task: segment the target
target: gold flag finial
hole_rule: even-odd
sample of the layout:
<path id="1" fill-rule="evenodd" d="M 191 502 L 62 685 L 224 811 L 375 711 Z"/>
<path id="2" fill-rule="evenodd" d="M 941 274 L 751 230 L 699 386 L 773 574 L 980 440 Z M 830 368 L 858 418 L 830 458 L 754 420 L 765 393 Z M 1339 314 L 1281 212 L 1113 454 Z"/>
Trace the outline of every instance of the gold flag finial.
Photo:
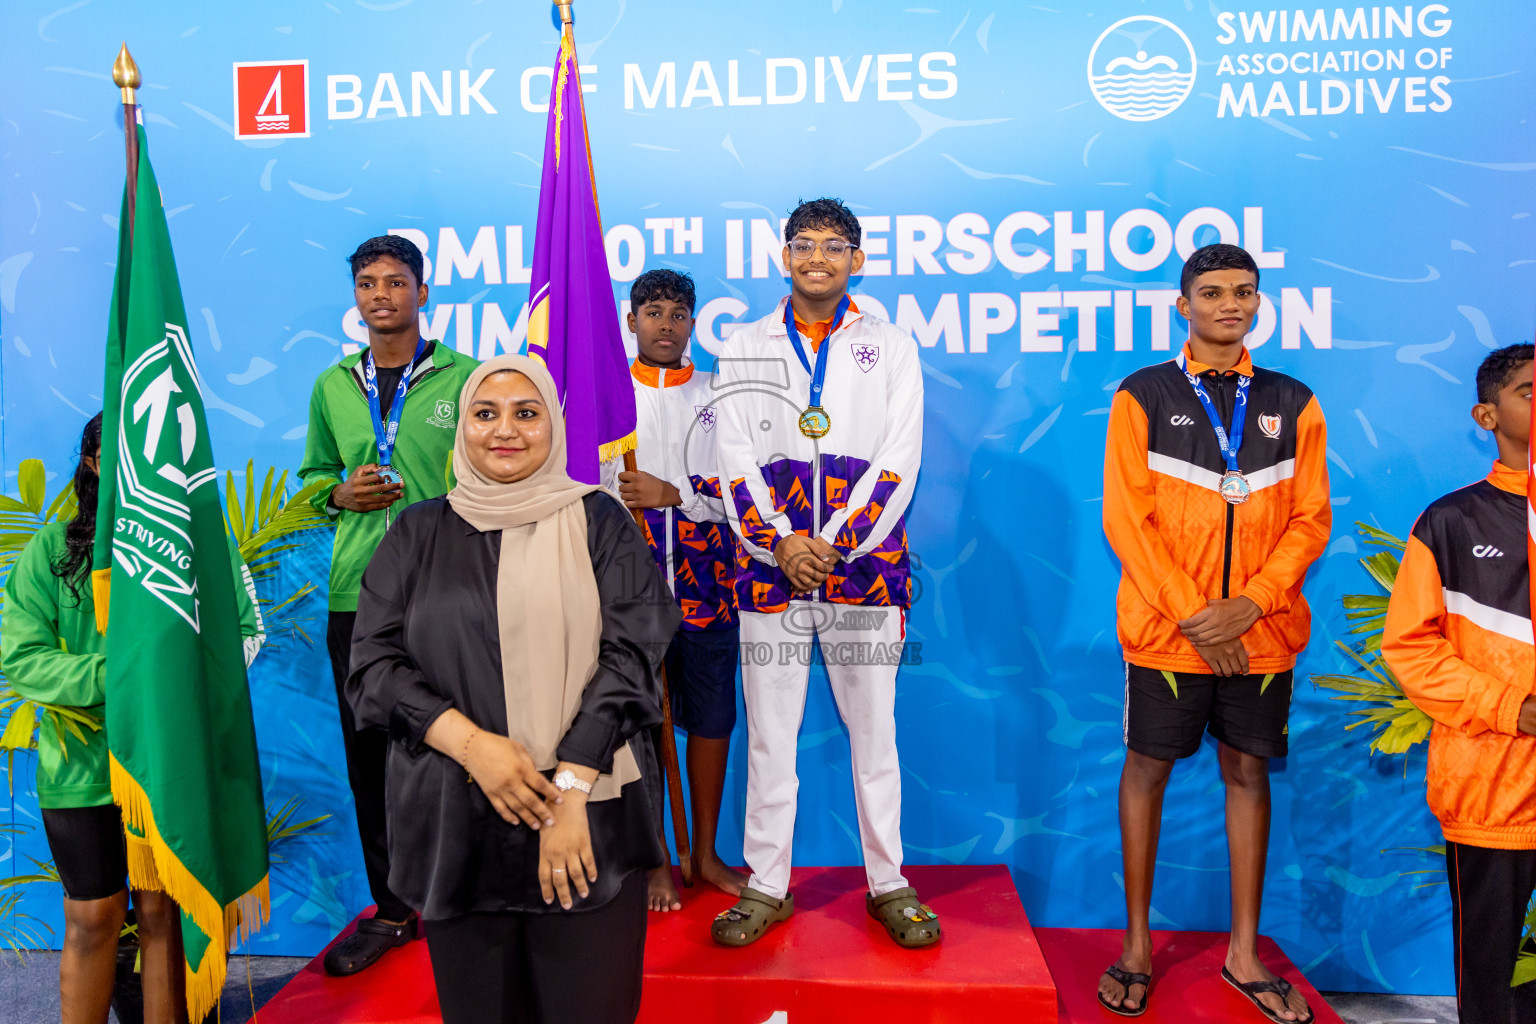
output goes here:
<path id="1" fill-rule="evenodd" d="M 124 41 L 113 65 L 113 81 L 121 89 L 123 104 L 132 105 L 136 102 L 135 91 L 141 83 L 140 72 Z"/>
<path id="2" fill-rule="evenodd" d="M 563 27 L 573 25 L 572 0 L 565 0 L 557 3 Z"/>

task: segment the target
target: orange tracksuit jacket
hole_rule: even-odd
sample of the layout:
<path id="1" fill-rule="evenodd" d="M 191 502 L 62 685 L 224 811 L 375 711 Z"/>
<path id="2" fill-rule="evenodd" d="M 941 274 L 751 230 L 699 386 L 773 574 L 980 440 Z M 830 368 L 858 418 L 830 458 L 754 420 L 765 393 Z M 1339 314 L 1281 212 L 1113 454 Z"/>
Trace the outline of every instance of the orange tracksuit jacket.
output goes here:
<path id="1" fill-rule="evenodd" d="M 1310 611 L 1300 591 L 1306 571 L 1326 548 L 1331 524 L 1325 421 L 1315 396 L 1301 382 L 1277 372 L 1255 369 L 1246 348 L 1234 370 L 1222 373 L 1194 360 L 1186 346 L 1184 354 L 1189 370 L 1200 377 L 1224 422 L 1230 422 L 1239 374 L 1252 376 L 1239 464 L 1253 491 L 1243 505 L 1227 504 L 1218 491 L 1226 463 L 1204 408 L 1175 360 L 1146 367 L 1123 379 L 1111 405 L 1105 459 L 1104 530 L 1123 567 L 1117 602 L 1118 633 L 1127 662 L 1147 668 L 1209 675 L 1210 668 L 1181 633 L 1177 623 L 1205 607 L 1209 599 L 1247 596 L 1263 614 L 1243 638 L 1252 674 L 1291 670 L 1310 633 Z"/>
<path id="2" fill-rule="evenodd" d="M 1496 463 L 1486 479 L 1437 500 L 1419 518 L 1410 535 L 1389 605 L 1382 642 L 1383 655 L 1411 701 L 1433 719 L 1427 770 L 1427 801 L 1448 841 L 1494 849 L 1536 849 L 1536 738 L 1518 731 L 1520 707 L 1533 692 L 1533 641 L 1529 568 L 1526 544 L 1527 474 Z"/>

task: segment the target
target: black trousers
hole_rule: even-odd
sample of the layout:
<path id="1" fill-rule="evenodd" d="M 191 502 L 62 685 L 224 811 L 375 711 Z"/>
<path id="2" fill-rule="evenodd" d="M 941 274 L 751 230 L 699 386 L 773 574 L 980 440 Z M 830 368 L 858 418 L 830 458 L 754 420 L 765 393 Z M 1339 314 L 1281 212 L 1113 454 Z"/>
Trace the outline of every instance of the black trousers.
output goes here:
<path id="1" fill-rule="evenodd" d="M 343 693 L 343 686 L 349 672 L 350 651 L 356 613 L 331 611 L 328 618 L 327 645 L 333 669 L 350 786 L 354 799 L 358 828 L 370 890 L 377 907 L 377 916 L 390 921 L 401 921 L 410 917 L 412 910 L 391 892 L 388 885 L 389 868 L 385 795 L 385 775 L 388 738 L 384 731 L 375 729 L 357 731 L 352 710 Z"/>
<path id="2" fill-rule="evenodd" d="M 1536 850 L 1500 850 L 1446 842 L 1447 870 L 1452 906 L 1456 986 L 1461 1024 L 1536 1024 L 1536 1002 L 1526 985 L 1514 990 L 1510 984 L 1520 946 L 1524 918 L 1536 884 Z"/>
<path id="3" fill-rule="evenodd" d="M 647 923 L 646 872 L 631 871 L 614 899 L 594 911 L 566 913 L 480 913 L 426 922 L 426 937 L 444 1024 L 633 1024 L 640 1006 L 644 945 Z"/>

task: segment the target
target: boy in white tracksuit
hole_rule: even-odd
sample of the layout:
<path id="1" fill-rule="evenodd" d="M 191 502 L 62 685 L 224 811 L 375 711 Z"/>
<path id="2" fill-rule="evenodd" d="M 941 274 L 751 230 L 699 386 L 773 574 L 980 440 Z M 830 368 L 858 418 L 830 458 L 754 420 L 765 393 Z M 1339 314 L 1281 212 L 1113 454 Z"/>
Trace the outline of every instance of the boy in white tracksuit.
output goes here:
<path id="1" fill-rule="evenodd" d="M 637 471 L 618 474 L 619 495 L 631 509 L 641 509 L 647 542 L 684 615 L 665 657 L 674 724 L 687 733 L 687 769 L 691 801 L 693 858 L 701 878 L 737 896 L 747 878 L 717 856 L 715 841 L 731 737 L 736 721 L 736 681 L 739 639 L 734 591 L 735 549 L 717 477 L 715 376 L 696 370 L 686 357 L 694 323 L 695 287 L 689 276 L 660 268 L 644 273 L 632 284 L 629 325 L 637 340 L 638 355 L 631 367 L 637 411 Z M 647 889 L 650 909 L 663 912 L 682 909 L 669 864 L 652 871 Z"/>
<path id="2" fill-rule="evenodd" d="M 783 257 L 793 292 L 770 316 L 733 332 L 720 354 L 717 383 L 719 474 L 727 513 L 741 543 L 735 580 L 744 650 L 771 652 L 771 657 L 744 659 L 743 684 L 748 721 L 749 760 L 744 853 L 752 874 L 738 904 L 715 919 L 712 936 L 723 945 L 746 946 L 794 911 L 789 886 L 798 783 L 795 762 L 814 638 L 818 640 L 839 711 L 849 732 L 860 833 L 869 887 L 866 906 L 899 945 L 930 946 L 941 938 L 937 920 L 901 874 L 900 769 L 895 741 L 894 694 L 910 598 L 907 541 L 903 515 L 915 485 L 921 457 L 923 389 L 918 352 L 910 334 L 859 310 L 846 294 L 848 280 L 863 264 L 860 223 L 840 201 L 823 199 L 800 204 L 786 224 Z"/>

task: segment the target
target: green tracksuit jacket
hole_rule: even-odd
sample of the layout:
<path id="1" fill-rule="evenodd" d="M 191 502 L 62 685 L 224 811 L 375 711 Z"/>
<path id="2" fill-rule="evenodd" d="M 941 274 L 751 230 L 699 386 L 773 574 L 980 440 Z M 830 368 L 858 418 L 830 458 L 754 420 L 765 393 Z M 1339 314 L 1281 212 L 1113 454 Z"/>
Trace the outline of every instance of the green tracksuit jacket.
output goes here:
<path id="1" fill-rule="evenodd" d="M 0 631 L 0 667 L 16 692 L 29 700 L 79 709 L 104 724 L 98 732 L 81 727 L 84 743 L 66 731 L 62 750 L 50 716 L 39 716 L 37 790 L 40 807 L 48 810 L 112 804 L 105 723 L 105 637 L 97 633 L 89 578 L 82 585 L 78 602 L 66 582 L 55 575 L 52 567 L 66 553 L 65 522 L 44 526 L 27 544 L 10 570 Z M 230 546 L 247 666 L 251 662 L 265 637 L 252 581 L 235 547 Z"/>
<path id="2" fill-rule="evenodd" d="M 409 504 L 444 495 L 451 487 L 450 463 L 457 425 L 459 393 L 479 361 L 434 342 L 410 380 L 391 461 L 405 483 L 403 498 L 388 509 L 363 514 L 331 507 L 331 493 L 356 467 L 378 461 L 375 436 L 361 371 L 362 352 L 350 355 L 320 374 L 312 391 L 304 460 L 299 475 L 306 485 L 323 479 L 329 484 L 313 498 L 315 507 L 330 514 L 337 525 L 330 572 L 328 608 L 334 612 L 355 612 L 361 577 L 390 521 Z"/>

